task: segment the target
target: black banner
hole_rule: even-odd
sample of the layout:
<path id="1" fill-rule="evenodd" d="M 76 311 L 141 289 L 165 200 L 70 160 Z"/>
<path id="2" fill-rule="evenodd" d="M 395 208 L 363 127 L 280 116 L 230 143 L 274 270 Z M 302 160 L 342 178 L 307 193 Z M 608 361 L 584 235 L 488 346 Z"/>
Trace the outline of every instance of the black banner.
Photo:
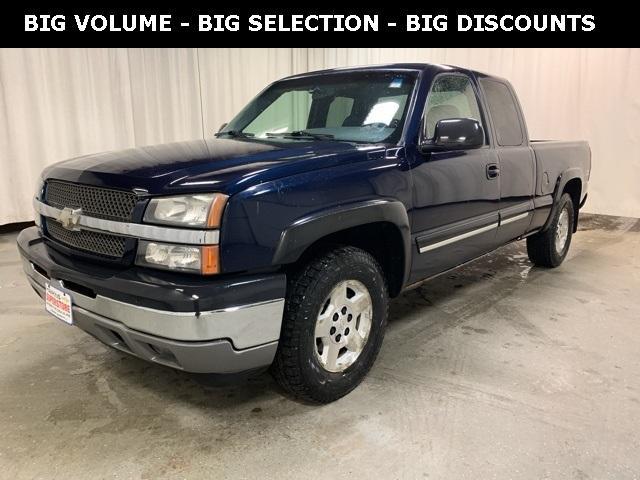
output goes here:
<path id="1" fill-rule="evenodd" d="M 277 7 L 212 2 L 208 4 L 177 4 L 170 6 L 99 6 L 84 4 L 70 6 L 40 5 L 24 5 L 3 16 L 3 46 L 203 46 L 336 47 L 340 46 L 367 47 L 492 46 L 546 46 L 550 47 L 627 46 L 638 42 L 638 36 L 633 34 L 636 18 L 613 5 L 568 4 L 530 7 L 515 3 L 510 6 L 490 6 L 486 4 L 435 3 L 417 7 L 394 4 L 386 7 L 379 2 L 368 7 L 361 4 L 351 7 L 333 5 L 324 3 Z"/>

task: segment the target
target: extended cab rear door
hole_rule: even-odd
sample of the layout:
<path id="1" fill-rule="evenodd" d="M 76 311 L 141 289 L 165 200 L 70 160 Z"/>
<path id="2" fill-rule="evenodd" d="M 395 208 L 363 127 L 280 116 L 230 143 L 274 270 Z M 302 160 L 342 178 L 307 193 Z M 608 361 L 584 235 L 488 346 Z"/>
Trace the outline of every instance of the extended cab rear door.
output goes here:
<path id="1" fill-rule="evenodd" d="M 493 140 L 499 161 L 500 191 L 500 222 L 497 234 L 498 243 L 503 244 L 520 236 L 528 230 L 533 212 L 533 198 L 535 190 L 535 157 L 529 145 L 528 134 L 520 106 L 514 91 L 508 82 L 491 77 L 480 76 L 479 83 L 484 94 Z"/>

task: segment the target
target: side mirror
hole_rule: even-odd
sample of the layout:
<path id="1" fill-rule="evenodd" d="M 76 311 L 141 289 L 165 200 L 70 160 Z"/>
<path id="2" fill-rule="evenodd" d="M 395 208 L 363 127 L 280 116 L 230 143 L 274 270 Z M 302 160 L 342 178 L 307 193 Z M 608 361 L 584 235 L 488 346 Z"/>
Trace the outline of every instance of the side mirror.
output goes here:
<path id="1" fill-rule="evenodd" d="M 222 131 L 228 124 L 226 121 L 225 123 L 224 123 L 219 127 L 218 132 Z"/>
<path id="2" fill-rule="evenodd" d="M 482 127 L 478 121 L 470 118 L 454 118 L 439 120 L 435 127 L 434 139 L 424 143 L 420 146 L 423 151 L 465 149 L 478 148 L 484 145 L 484 132 Z"/>

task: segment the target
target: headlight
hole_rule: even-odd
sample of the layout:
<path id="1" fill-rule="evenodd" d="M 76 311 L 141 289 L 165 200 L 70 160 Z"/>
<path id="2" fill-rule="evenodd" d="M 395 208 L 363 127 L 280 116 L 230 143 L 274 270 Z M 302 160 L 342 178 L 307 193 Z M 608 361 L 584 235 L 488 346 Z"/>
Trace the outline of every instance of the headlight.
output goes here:
<path id="1" fill-rule="evenodd" d="M 175 196 L 152 199 L 146 209 L 143 221 L 149 223 L 191 227 L 214 228 L 219 228 L 223 211 L 228 197 L 224 194 L 212 193 L 181 196 Z"/>
<path id="2" fill-rule="evenodd" d="M 177 245 L 139 240 L 136 262 L 138 265 L 170 270 L 197 273 L 205 275 L 219 273 L 218 245 L 198 246 Z"/>

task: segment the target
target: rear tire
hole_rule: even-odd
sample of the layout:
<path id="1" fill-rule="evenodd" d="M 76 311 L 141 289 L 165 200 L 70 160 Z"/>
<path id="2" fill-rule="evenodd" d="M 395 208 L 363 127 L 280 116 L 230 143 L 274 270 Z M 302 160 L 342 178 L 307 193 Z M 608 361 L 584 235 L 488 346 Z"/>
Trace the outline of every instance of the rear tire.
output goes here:
<path id="1" fill-rule="evenodd" d="M 278 351 L 271 369 L 272 374 L 285 391 L 297 398 L 314 403 L 327 403 L 337 400 L 351 391 L 363 380 L 377 357 L 384 335 L 388 313 L 388 290 L 382 271 L 376 260 L 368 252 L 352 247 L 339 247 L 309 262 L 298 272 L 290 277 Z"/>
<path id="2" fill-rule="evenodd" d="M 555 212 L 550 225 L 545 231 L 538 233 L 527 238 L 527 250 L 529 258 L 535 265 L 550 268 L 554 268 L 558 266 L 562 263 L 566 256 L 570 246 L 572 237 L 575 214 L 574 204 L 569 194 L 565 193 L 560 198 L 558 207 Z"/>

